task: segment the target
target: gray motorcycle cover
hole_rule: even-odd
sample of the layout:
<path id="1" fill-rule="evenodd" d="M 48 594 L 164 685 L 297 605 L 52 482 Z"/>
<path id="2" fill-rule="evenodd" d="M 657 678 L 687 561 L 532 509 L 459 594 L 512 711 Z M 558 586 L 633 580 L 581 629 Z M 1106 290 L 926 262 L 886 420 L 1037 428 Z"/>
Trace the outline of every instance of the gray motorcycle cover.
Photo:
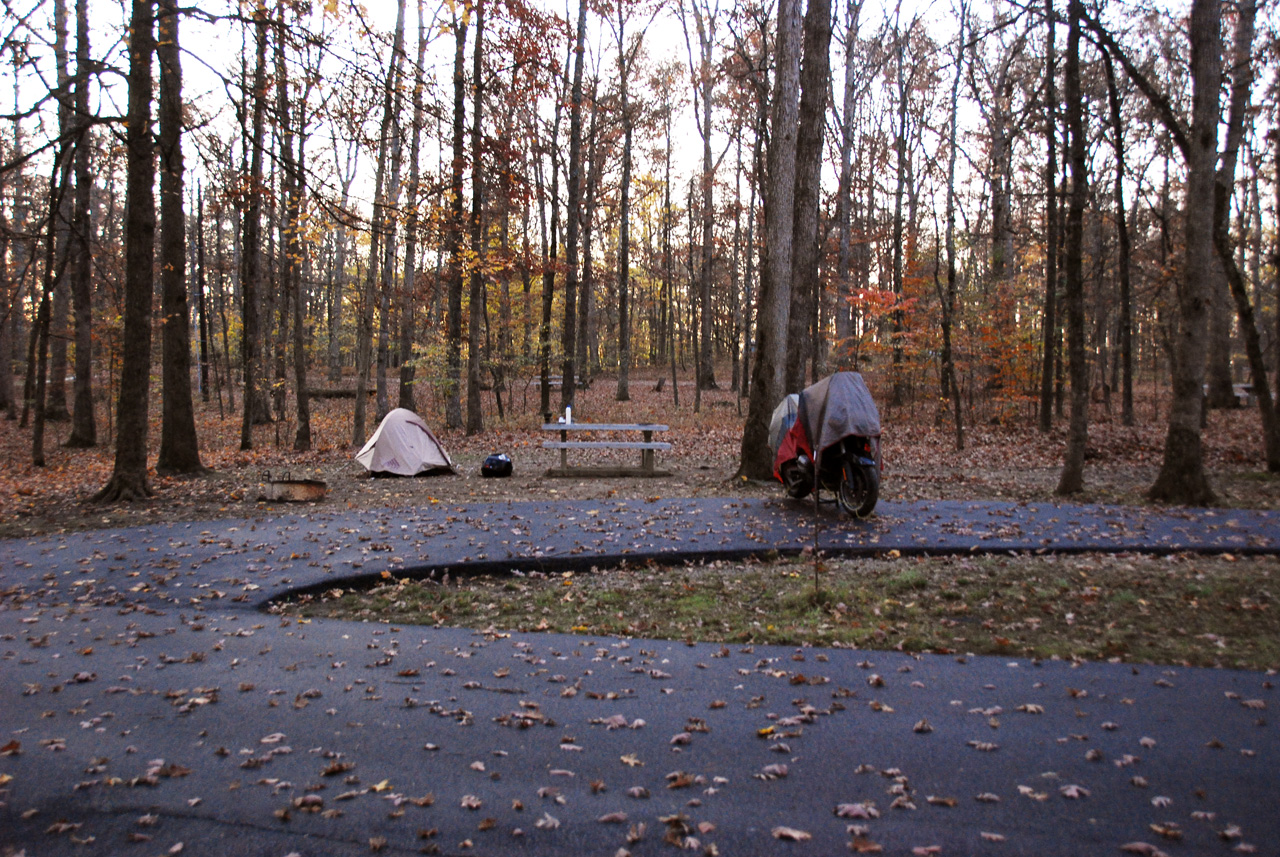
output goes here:
<path id="1" fill-rule="evenodd" d="M 822 451 L 846 437 L 855 436 L 878 438 L 882 432 L 878 410 L 861 375 L 855 372 L 840 372 L 823 379 L 804 389 L 799 398 L 799 419 L 815 453 L 815 464 L 820 467 Z"/>

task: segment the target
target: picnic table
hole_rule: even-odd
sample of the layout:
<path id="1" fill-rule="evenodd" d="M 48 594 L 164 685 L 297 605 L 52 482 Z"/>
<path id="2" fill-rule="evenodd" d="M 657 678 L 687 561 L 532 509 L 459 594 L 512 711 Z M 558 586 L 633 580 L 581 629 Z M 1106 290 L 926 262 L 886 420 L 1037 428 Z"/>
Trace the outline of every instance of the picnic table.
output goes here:
<path id="1" fill-rule="evenodd" d="M 578 477 L 601 478 L 645 477 L 668 477 L 671 472 L 655 469 L 655 451 L 671 449 L 671 443 L 653 440 L 654 434 L 668 431 L 669 426 L 657 424 L 593 423 L 575 422 L 542 423 L 541 430 L 559 433 L 559 441 L 543 441 L 543 448 L 560 450 L 560 467 L 547 470 L 548 477 Z M 568 450 L 625 449 L 639 450 L 641 454 L 640 467 L 610 466 L 569 466 Z M 569 440 L 569 432 L 585 432 L 619 434 L 640 433 L 642 440 Z"/>

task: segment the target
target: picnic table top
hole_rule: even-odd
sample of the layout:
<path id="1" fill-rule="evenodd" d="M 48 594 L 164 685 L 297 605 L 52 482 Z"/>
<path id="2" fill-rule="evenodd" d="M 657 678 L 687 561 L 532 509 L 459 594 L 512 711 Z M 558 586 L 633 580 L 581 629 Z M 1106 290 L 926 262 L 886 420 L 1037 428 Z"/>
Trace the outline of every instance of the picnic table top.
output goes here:
<path id="1" fill-rule="evenodd" d="M 541 429 L 547 431 L 569 431 L 580 430 L 615 431 L 647 431 L 664 432 L 670 430 L 667 425 L 657 424 L 593 423 L 576 421 L 571 423 L 543 423 Z"/>

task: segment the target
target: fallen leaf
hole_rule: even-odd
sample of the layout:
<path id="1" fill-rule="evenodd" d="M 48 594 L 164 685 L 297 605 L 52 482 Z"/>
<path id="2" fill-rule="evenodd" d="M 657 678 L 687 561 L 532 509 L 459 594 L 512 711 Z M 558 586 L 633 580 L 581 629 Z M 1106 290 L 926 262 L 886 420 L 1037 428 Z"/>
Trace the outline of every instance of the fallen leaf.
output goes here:
<path id="1" fill-rule="evenodd" d="M 873 820 L 881 817 L 879 812 L 871 803 L 848 803 L 837 805 L 835 812 L 836 816 L 843 818 Z"/>
<path id="2" fill-rule="evenodd" d="M 783 826 L 773 827 L 772 834 L 774 838 L 785 841 L 804 842 L 811 840 L 812 836 L 809 832 L 788 827 Z"/>
<path id="3" fill-rule="evenodd" d="M 1138 841 L 1122 844 L 1120 850 L 1130 854 L 1142 855 L 1140 857 L 1170 857 L 1164 851 L 1149 843 Z"/>

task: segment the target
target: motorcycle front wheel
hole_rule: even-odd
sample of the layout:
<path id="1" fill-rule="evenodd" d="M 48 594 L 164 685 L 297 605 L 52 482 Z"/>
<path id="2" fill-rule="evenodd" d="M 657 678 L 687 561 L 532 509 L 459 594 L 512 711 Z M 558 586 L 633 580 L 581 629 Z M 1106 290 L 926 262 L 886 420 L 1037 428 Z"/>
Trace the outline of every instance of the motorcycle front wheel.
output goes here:
<path id="1" fill-rule="evenodd" d="M 856 458 L 848 457 L 844 463 L 842 476 L 837 493 L 837 499 L 842 509 L 855 518 L 862 519 L 871 515 L 878 501 L 879 479 L 878 468 L 861 464 Z"/>
<path id="2" fill-rule="evenodd" d="M 812 468 L 807 470 L 794 461 L 782 465 L 781 475 L 785 490 L 788 496 L 795 499 L 799 499 L 808 495 L 812 489 Z"/>

